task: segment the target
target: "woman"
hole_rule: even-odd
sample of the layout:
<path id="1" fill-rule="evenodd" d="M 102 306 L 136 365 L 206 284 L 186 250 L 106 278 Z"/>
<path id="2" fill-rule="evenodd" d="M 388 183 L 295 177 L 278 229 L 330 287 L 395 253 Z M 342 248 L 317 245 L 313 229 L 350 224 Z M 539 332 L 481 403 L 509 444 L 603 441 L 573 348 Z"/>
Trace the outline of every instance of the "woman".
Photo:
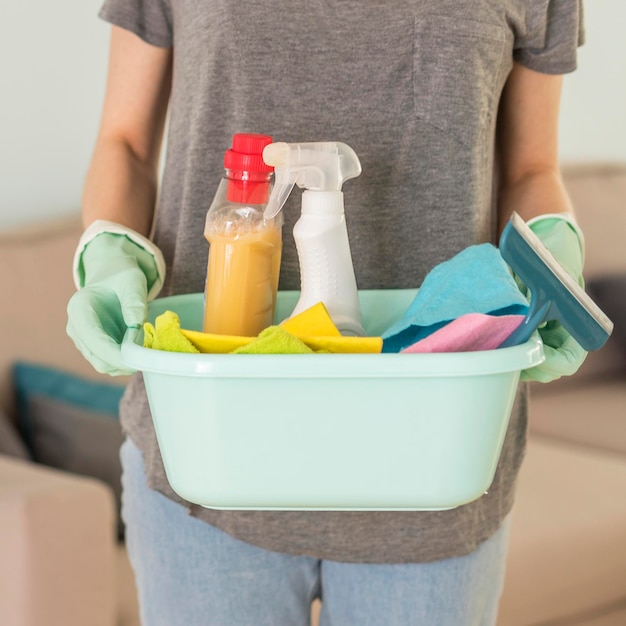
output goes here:
<path id="1" fill-rule="evenodd" d="M 118 354 L 124 328 L 143 322 L 147 296 L 203 291 L 207 253 L 203 232 L 205 215 L 222 171 L 222 158 L 234 132 L 262 132 L 286 142 L 337 140 L 353 146 L 364 168 L 361 177 L 346 184 L 346 214 L 357 281 L 361 289 L 417 287 L 429 270 L 471 244 L 494 241 L 513 210 L 519 212 L 576 278 L 582 280 L 582 240 L 558 172 L 557 133 L 562 74 L 574 70 L 581 36 L 579 0 L 409 0 L 400 3 L 309 0 L 234 3 L 225 1 L 106 0 L 100 15 L 113 24 L 108 82 L 101 127 L 84 191 L 83 213 L 86 229 L 75 258 L 78 290 L 68 306 L 68 333 L 95 369 L 112 374 L 126 373 Z M 496 474 L 488 495 L 449 512 L 264 512 L 207 510 L 182 501 L 167 483 L 140 374 L 132 378 L 120 412 L 127 439 L 122 449 L 125 523 L 128 547 L 137 582 L 144 625 L 177 624 L 308 624 L 311 599 L 322 597 L 321 624 L 431 624 L 444 625 L 494 624 L 503 577 L 509 512 L 513 504 L 515 479 L 525 450 L 526 390 L 520 387 Z M 524 378 L 547 381 L 576 371 L 585 354 L 560 326 L 551 324 L 541 330 L 548 358 L 544 364 L 524 373 Z M 280 288 L 299 289 L 298 262 L 293 244 L 285 236 Z M 162 181 L 158 186 L 158 161 L 168 110 L 167 151 Z M 290 233 L 300 209 L 292 203 L 284 208 L 286 234 Z"/>

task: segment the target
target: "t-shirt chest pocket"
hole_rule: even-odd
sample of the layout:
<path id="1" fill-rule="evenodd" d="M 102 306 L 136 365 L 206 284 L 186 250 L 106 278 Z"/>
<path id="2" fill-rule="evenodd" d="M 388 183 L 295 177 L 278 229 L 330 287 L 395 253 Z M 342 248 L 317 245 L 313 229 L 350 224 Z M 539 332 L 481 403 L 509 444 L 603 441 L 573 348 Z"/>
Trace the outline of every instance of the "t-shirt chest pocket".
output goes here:
<path id="1" fill-rule="evenodd" d="M 511 58 L 504 56 L 507 33 L 506 27 L 492 23 L 434 15 L 416 17 L 415 28 L 414 72 L 414 100 L 416 115 L 421 119 L 455 137 L 466 145 L 472 145 L 489 127 L 496 113 L 499 97 L 498 88 L 502 74 L 510 68 Z"/>

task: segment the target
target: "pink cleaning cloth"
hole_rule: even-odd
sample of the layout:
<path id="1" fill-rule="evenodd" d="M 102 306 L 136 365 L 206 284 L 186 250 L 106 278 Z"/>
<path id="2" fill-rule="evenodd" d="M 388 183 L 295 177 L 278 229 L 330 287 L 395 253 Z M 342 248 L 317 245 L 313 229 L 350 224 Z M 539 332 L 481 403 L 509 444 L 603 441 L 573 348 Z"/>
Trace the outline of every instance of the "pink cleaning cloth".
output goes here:
<path id="1" fill-rule="evenodd" d="M 423 339 L 402 350 L 402 353 L 466 352 L 495 349 L 514 331 L 525 318 L 525 315 L 507 315 L 497 316 L 480 313 L 470 313 L 461 316 L 452 321 Z"/>

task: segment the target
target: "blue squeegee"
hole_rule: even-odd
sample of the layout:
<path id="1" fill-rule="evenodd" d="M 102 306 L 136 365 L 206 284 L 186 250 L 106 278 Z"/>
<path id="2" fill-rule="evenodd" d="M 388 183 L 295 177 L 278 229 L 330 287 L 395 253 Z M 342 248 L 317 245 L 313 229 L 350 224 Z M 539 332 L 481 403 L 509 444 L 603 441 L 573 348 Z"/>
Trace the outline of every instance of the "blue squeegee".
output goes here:
<path id="1" fill-rule="evenodd" d="M 549 321 L 558 321 L 585 350 L 590 351 L 597 350 L 605 344 L 613 329 L 613 323 L 563 267 L 559 263 L 525 222 L 517 213 L 513 213 L 503 232 L 500 243 L 500 251 L 503 258 L 514 272 L 528 288 L 531 294 L 529 310 L 525 318 L 518 328 L 499 347 L 513 346 L 526 342 L 541 323 Z"/>

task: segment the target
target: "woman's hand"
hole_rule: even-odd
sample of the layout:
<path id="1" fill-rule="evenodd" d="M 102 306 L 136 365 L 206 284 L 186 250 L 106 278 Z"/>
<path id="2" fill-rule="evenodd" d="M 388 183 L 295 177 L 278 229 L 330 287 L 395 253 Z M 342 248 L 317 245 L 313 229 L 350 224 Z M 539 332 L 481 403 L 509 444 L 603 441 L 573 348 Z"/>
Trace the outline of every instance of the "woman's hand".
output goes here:
<path id="1" fill-rule="evenodd" d="M 497 132 L 498 171 L 499 179 L 498 206 L 499 225 L 502 230 L 514 210 L 530 224 L 533 230 L 555 257 L 579 283 L 583 285 L 582 270 L 584 253 L 582 235 L 568 221 L 575 223 L 571 204 L 561 178 L 558 157 L 558 123 L 562 77 L 538 73 L 515 63 L 502 95 Z M 546 359 L 542 364 L 522 373 L 522 379 L 546 382 L 577 372 L 587 354 L 558 322 L 549 322 L 538 330 L 543 342 Z M 557 213 L 568 219 L 548 217 Z"/>

